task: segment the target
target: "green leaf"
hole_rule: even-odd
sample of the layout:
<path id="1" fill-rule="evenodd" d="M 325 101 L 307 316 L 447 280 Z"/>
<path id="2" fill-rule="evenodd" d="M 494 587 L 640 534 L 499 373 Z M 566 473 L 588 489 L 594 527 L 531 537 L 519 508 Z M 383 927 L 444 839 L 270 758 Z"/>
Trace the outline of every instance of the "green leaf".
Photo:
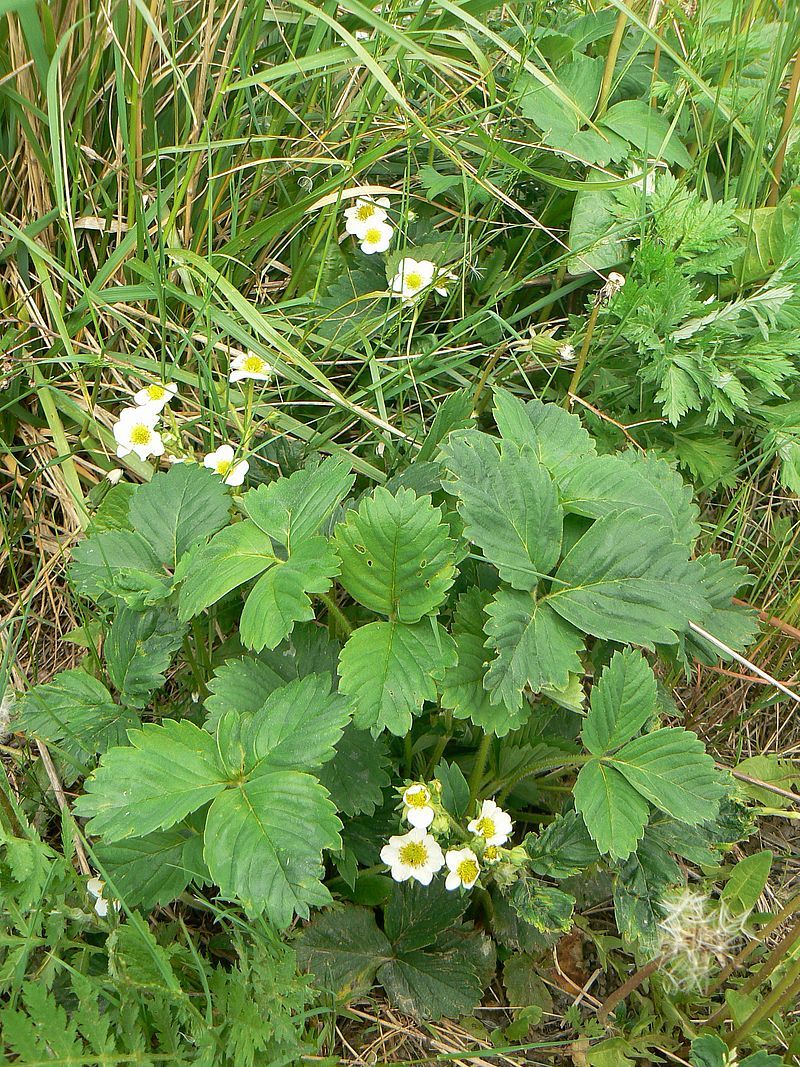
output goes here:
<path id="1" fill-rule="evenodd" d="M 26 733 L 45 741 L 58 743 L 65 751 L 81 762 L 87 762 L 91 756 L 123 741 L 127 729 L 138 724 L 138 718 L 125 708 L 115 703 L 105 686 L 80 668 L 59 673 L 48 683 L 34 687 L 21 698 L 18 706 L 19 724 Z"/>
<path id="2" fill-rule="evenodd" d="M 534 1005 L 547 1012 L 553 1012 L 553 1001 L 547 986 L 539 975 L 541 968 L 540 962 L 527 953 L 514 953 L 503 963 L 503 980 L 509 1005 L 517 1009 Z"/>
<path id="3" fill-rule="evenodd" d="M 568 273 L 574 276 L 584 274 L 589 271 L 605 271 L 626 259 L 628 254 L 626 242 L 615 213 L 616 199 L 613 190 L 597 187 L 597 180 L 591 173 L 576 195 L 573 206 L 567 245 L 572 253 L 568 261 Z"/>
<path id="4" fill-rule="evenodd" d="M 517 589 L 528 590 L 535 588 L 540 577 L 548 574 L 558 560 L 561 547 L 563 517 L 554 483 L 532 449 L 519 449 L 513 442 L 501 442 L 499 451 L 494 439 L 478 431 L 466 430 L 452 433 L 442 451 L 444 464 L 454 480 L 443 482 L 444 489 L 458 496 L 458 511 L 465 524 L 465 536 L 480 547 L 489 561 L 497 567 L 501 578 Z"/>
<path id="5" fill-rule="evenodd" d="M 643 100 L 629 99 L 619 101 L 610 107 L 601 120 L 602 128 L 610 130 L 624 138 L 637 148 L 645 158 L 659 159 L 687 168 L 692 165 L 692 160 L 684 146 L 671 128 L 670 123 L 666 117 Z"/>
<path id="6" fill-rule="evenodd" d="M 259 651 L 264 648 L 273 649 L 290 634 L 296 622 L 308 621 L 314 618 L 314 611 L 309 594 L 321 594 L 327 591 L 339 570 L 339 562 L 335 553 L 323 537 L 315 536 L 305 541 L 295 541 L 287 559 L 277 561 L 260 577 L 248 595 L 241 615 L 239 631 L 242 642 L 246 647 Z"/>
<path id="7" fill-rule="evenodd" d="M 131 526 L 141 534 L 150 545 L 159 561 L 173 570 L 184 553 L 195 544 L 218 532 L 229 520 L 230 496 L 222 480 L 210 470 L 193 463 L 174 464 L 169 471 L 155 474 L 151 480 L 138 487 L 130 503 L 129 518 Z"/>
<path id="8" fill-rule="evenodd" d="M 297 955 L 300 966 L 313 972 L 319 986 L 332 991 L 343 1000 L 368 992 L 374 982 L 377 971 L 383 960 L 391 956 L 392 950 L 389 940 L 376 924 L 372 909 L 347 905 L 341 908 L 328 910 L 316 916 L 303 930 L 297 942 Z"/>
<path id="9" fill-rule="evenodd" d="M 141 907 L 148 911 L 157 904 L 166 905 L 180 895 L 191 880 L 195 871 L 187 859 L 188 846 L 192 846 L 199 836 L 182 828 L 174 827 L 168 830 L 155 832 L 145 836 L 115 843 L 97 843 L 94 852 L 101 866 L 113 882 L 114 889 L 129 907 Z"/>
<path id="10" fill-rule="evenodd" d="M 454 931 L 442 936 L 435 950 L 416 950 L 407 952 L 379 968 L 378 977 L 394 1007 L 403 1012 L 427 1019 L 436 1020 L 442 1017 L 455 1018 L 470 1013 L 480 1001 L 485 986 L 478 973 L 479 968 L 486 968 L 493 956 L 491 941 L 481 933 Z"/>
<path id="11" fill-rule="evenodd" d="M 441 759 L 436 768 L 434 774 L 435 779 L 441 784 L 441 802 L 446 811 L 458 819 L 462 819 L 468 810 L 470 790 L 463 773 L 457 763 Z"/>
<path id="12" fill-rule="evenodd" d="M 680 727 L 659 729 L 630 741 L 612 757 L 608 757 L 607 762 L 624 776 L 628 783 L 660 810 L 680 821 L 692 825 L 710 821 L 717 813 L 720 800 L 727 791 L 722 778 L 697 735 Z"/>
<path id="13" fill-rule="evenodd" d="M 430 428 L 414 460 L 414 466 L 424 464 L 433 459 L 439 445 L 452 430 L 465 428 L 473 422 L 473 389 L 464 388 L 450 392 L 438 407 Z"/>
<path id="14" fill-rule="evenodd" d="M 208 683 L 209 695 L 204 702 L 208 714 L 205 724 L 206 729 L 213 733 L 220 718 L 229 710 L 245 715 L 253 713 L 263 706 L 264 700 L 272 691 L 281 687 L 287 679 L 278 674 L 274 668 L 262 660 L 251 656 L 226 660 Z"/>
<path id="15" fill-rule="evenodd" d="M 436 681 L 441 679 L 446 668 L 455 664 L 455 649 L 452 639 L 438 623 L 426 619 L 410 627 L 396 622 L 377 622 L 361 627 L 352 634 L 342 650 L 339 662 L 341 691 L 355 698 L 354 724 L 360 729 L 371 729 L 375 736 L 384 728 L 399 736 L 405 735 L 411 725 L 413 716 L 421 711 L 423 701 L 436 701 Z"/>
<path id="16" fill-rule="evenodd" d="M 591 693 L 590 708 L 582 730 L 583 743 L 595 755 L 606 753 L 632 738 L 657 711 L 657 689 L 655 675 L 641 653 L 628 649 L 614 654 Z"/>
<path id="17" fill-rule="evenodd" d="M 360 730 L 349 724 L 338 743 L 334 756 L 319 771 L 320 780 L 330 793 L 337 810 L 351 817 L 360 814 L 372 815 L 383 803 L 383 790 L 390 785 L 388 748 L 382 738 L 373 738 L 368 730 Z"/>
<path id="18" fill-rule="evenodd" d="M 267 485 L 263 485 L 246 493 L 242 502 L 249 518 L 275 541 L 290 549 L 317 533 L 322 525 L 329 519 L 337 505 L 347 496 L 355 480 L 345 459 L 339 456 L 326 458 L 317 468 L 300 470 L 286 478 L 281 478 Z"/>
<path id="19" fill-rule="evenodd" d="M 110 749 L 102 758 L 99 766 L 85 783 L 85 794 L 77 799 L 74 806 L 75 813 L 90 820 L 86 826 L 90 833 L 101 835 L 108 841 L 117 841 L 134 836 L 144 836 L 156 830 L 169 828 L 209 801 L 226 787 L 217 763 L 215 741 L 209 734 L 188 721 L 165 720 L 161 725 L 146 724 L 139 730 L 128 731 L 129 745 Z"/>
<path id="20" fill-rule="evenodd" d="M 234 788 L 227 789 L 215 798 L 207 816 L 204 855 L 209 871 L 223 898 L 238 901 L 250 917 L 264 913 L 280 929 L 287 927 L 295 914 L 307 918 L 311 906 L 320 907 L 330 902 L 330 894 L 320 880 L 323 874 L 321 850 L 341 848 L 339 833 L 341 825 L 326 791 L 315 778 L 303 772 L 269 769 Z"/>
<path id="21" fill-rule="evenodd" d="M 690 1061 L 693 1067 L 725 1067 L 729 1062 L 729 1047 L 720 1037 L 714 1034 L 708 1034 L 694 1039 L 691 1044 Z"/>
<path id="22" fill-rule="evenodd" d="M 288 683 L 270 694 L 261 708 L 246 721 L 246 743 L 254 761 L 268 765 L 270 769 L 314 769 L 332 758 L 350 717 L 350 702 L 342 695 L 331 692 L 331 676 L 322 674 L 313 674 Z"/>
<path id="23" fill-rule="evenodd" d="M 341 581 L 346 590 L 360 603 L 371 610 L 405 623 L 414 623 L 437 608 L 454 580 L 455 572 L 454 544 L 448 536 L 448 527 L 443 523 L 441 510 L 433 506 L 429 497 L 418 497 L 409 489 L 400 489 L 393 495 L 384 488 L 378 488 L 371 497 L 364 498 L 358 510 L 349 512 L 346 522 L 336 527 L 335 538 L 341 562 Z"/>
<path id="24" fill-rule="evenodd" d="M 731 872 L 721 894 L 721 900 L 733 914 L 738 916 L 748 914 L 756 905 L 768 881 L 772 865 L 773 853 L 769 850 L 762 851 L 746 856 L 737 863 Z"/>
<path id="25" fill-rule="evenodd" d="M 619 868 L 614 879 L 613 897 L 617 927 L 622 937 L 632 943 L 636 943 L 652 952 L 656 950 L 659 933 L 658 924 L 661 913 L 659 906 L 669 888 L 684 881 L 680 868 L 648 826 L 643 837 L 636 850 Z"/>
<path id="26" fill-rule="evenodd" d="M 698 510 L 692 502 L 691 490 L 664 460 L 648 459 L 632 452 L 583 458 L 576 467 L 559 480 L 559 491 L 562 505 L 566 511 L 592 518 L 602 518 L 614 512 L 629 510 L 644 516 L 657 516 L 672 532 L 674 541 L 689 550 L 699 531 L 696 521 Z"/>
<path id="27" fill-rule="evenodd" d="M 392 896 L 384 913 L 384 930 L 397 951 L 402 952 L 428 947 L 434 944 L 440 935 L 454 925 L 464 913 L 468 899 L 460 894 L 446 890 L 443 879 L 438 879 L 429 886 L 422 886 L 414 881 L 394 884 Z"/>
<path id="28" fill-rule="evenodd" d="M 717 554 L 706 554 L 693 561 L 692 565 L 699 578 L 699 586 L 708 604 L 708 609 L 692 620 L 735 651 L 744 651 L 758 635 L 759 625 L 758 611 L 733 604 L 733 597 L 745 586 L 752 584 L 753 579 L 743 567 L 737 565 L 733 559 L 721 559 Z M 716 646 L 692 631 L 684 636 L 684 644 L 687 653 L 705 663 L 716 664 L 720 658 L 731 658 L 722 654 Z"/>
<path id="29" fill-rule="evenodd" d="M 162 609 L 152 609 L 141 612 L 125 607 L 118 611 L 104 644 L 104 655 L 109 676 L 124 704 L 141 709 L 147 704 L 150 694 L 165 683 L 164 675 L 169 666 L 173 654 L 181 645 L 185 630 L 172 612 Z"/>
<path id="30" fill-rule="evenodd" d="M 599 859 L 598 851 L 588 833 L 584 820 L 575 812 L 568 812 L 564 815 L 559 815 L 538 835 L 530 833 L 525 837 L 524 846 L 531 860 L 531 868 L 539 875 L 560 880 L 582 873 L 590 865 Z"/>
<path id="31" fill-rule="evenodd" d="M 575 808 L 581 813 L 591 836 L 601 853 L 608 854 L 617 859 L 626 859 L 635 849 L 642 836 L 650 812 L 646 801 L 617 770 L 596 760 L 591 760 L 581 768 L 574 789 Z"/>
<path id="32" fill-rule="evenodd" d="M 583 426 L 578 416 L 567 412 L 560 405 L 533 400 L 524 402 L 506 390 L 496 389 L 494 393 L 494 415 L 497 426 L 503 439 L 514 443 L 521 449 L 527 445 L 534 451 L 541 463 L 557 482 L 580 462 L 583 457 L 595 456 L 596 452 L 594 441 Z"/>
<path id="33" fill-rule="evenodd" d="M 182 581 L 179 602 L 179 616 L 184 622 L 219 600 L 227 593 L 258 575 L 276 560 L 270 538 L 250 520 L 244 520 L 223 529 L 206 545 L 183 557 L 175 575 L 176 582 Z"/>
<path id="34" fill-rule="evenodd" d="M 170 591 L 170 583 L 163 567 L 142 535 L 136 531 L 107 531 L 90 537 L 80 543 L 73 549 L 70 579 L 77 592 L 96 601 L 105 594 L 124 600 L 132 606 L 156 602 L 167 597 Z"/>
<path id="35" fill-rule="evenodd" d="M 486 609 L 488 645 L 498 653 L 487 671 L 484 683 L 493 702 L 501 702 L 508 708 L 519 708 L 522 703 L 522 692 L 526 685 L 535 693 L 546 687 L 562 690 L 569 682 L 570 672 L 583 672 L 578 653 L 583 647 L 582 637 L 576 629 L 552 610 L 547 600 L 536 602 L 531 595 L 514 590 L 500 589 Z"/>
<path id="36" fill-rule="evenodd" d="M 484 618 L 483 610 L 491 596 L 473 587 L 460 597 L 455 614 L 453 630 L 457 661 L 445 671 L 442 683 L 442 706 L 452 711 L 457 718 L 468 719 L 485 731 L 501 737 L 523 725 L 530 710 L 515 696 L 517 706 L 512 709 L 500 701 L 493 704 L 485 685 L 485 677 L 489 666 L 485 649 Z"/>
<path id="37" fill-rule="evenodd" d="M 553 609 L 579 629 L 603 639 L 652 647 L 657 643 L 672 644 L 677 641 L 677 633 L 686 630 L 690 619 L 704 610 L 706 603 L 693 579 L 685 549 L 672 541 L 671 533 L 658 519 L 621 511 L 596 521 L 566 555 L 557 572 L 553 590 L 546 599 Z"/>
<path id="38" fill-rule="evenodd" d="M 519 916 L 541 933 L 558 932 L 566 932 L 571 928 L 575 898 L 554 887 L 545 884 L 534 878 L 523 876 L 514 883 L 509 894 L 510 903 Z"/>

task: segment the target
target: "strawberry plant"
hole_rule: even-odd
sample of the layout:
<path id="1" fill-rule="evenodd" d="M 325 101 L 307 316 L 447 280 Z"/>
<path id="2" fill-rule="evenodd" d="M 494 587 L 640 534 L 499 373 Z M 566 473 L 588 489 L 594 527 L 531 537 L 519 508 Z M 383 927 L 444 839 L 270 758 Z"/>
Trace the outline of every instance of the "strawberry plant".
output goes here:
<path id="1" fill-rule="evenodd" d="M 94 642 L 83 664 L 27 692 L 19 704 L 20 727 L 51 745 L 69 782 L 84 781 L 74 805 L 111 898 L 146 909 L 190 891 L 234 903 L 252 922 L 264 918 L 280 930 L 311 918 L 298 943 L 305 964 L 333 987 L 354 990 L 378 980 L 398 1006 L 433 1016 L 468 1012 L 493 974 L 496 943 L 506 952 L 570 929 L 578 881 L 591 869 L 610 879 L 619 931 L 640 952 L 653 948 L 661 898 L 686 877 L 680 861 L 713 864 L 720 848 L 744 835 L 747 821 L 727 775 L 680 718 L 662 677 L 746 645 L 755 629 L 752 613 L 731 604 L 748 575 L 728 560 L 695 552 L 699 517 L 688 487 L 665 461 L 636 450 L 603 455 L 574 413 L 497 390 L 493 415 L 497 433 L 473 420 L 469 396 L 454 394 L 416 457 L 380 486 L 358 484 L 345 455 L 334 455 L 245 491 L 232 490 L 212 469 L 184 462 L 142 484 L 111 487 L 92 517 L 88 536 L 74 551 L 70 578 L 78 595 L 95 606 Z M 383 910 L 380 926 L 365 904 Z"/>

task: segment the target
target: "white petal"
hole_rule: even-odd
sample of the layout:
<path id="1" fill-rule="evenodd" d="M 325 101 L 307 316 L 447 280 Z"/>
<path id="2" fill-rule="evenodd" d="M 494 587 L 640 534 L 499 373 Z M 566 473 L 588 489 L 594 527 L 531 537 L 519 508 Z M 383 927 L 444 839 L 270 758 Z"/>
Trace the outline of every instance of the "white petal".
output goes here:
<path id="1" fill-rule="evenodd" d="M 231 486 L 238 486 L 242 484 L 249 469 L 249 464 L 247 460 L 243 460 L 233 466 L 225 478 L 224 483 Z"/>
<path id="2" fill-rule="evenodd" d="M 100 897 L 102 894 L 105 883 L 103 880 L 98 877 L 93 877 L 88 879 L 86 887 L 88 892 L 95 898 Z"/>
<path id="3" fill-rule="evenodd" d="M 106 917 L 108 913 L 108 902 L 102 897 L 98 897 L 93 908 L 99 917 Z"/>
<path id="4" fill-rule="evenodd" d="M 461 883 L 459 875 L 453 871 L 447 875 L 445 882 L 445 889 L 452 891 L 458 889 Z"/>
<path id="5" fill-rule="evenodd" d="M 414 827 L 428 828 L 434 820 L 435 813 L 432 808 L 427 806 L 422 808 L 408 808 L 406 817 L 409 824 Z"/>

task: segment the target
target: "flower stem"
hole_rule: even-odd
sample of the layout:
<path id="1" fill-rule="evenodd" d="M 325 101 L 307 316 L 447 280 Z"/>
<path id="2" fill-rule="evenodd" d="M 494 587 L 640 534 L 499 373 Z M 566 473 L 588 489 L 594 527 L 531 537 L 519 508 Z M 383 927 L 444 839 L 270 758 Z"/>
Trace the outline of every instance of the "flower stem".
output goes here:
<path id="1" fill-rule="evenodd" d="M 774 176 L 770 192 L 767 201 L 767 206 L 774 206 L 778 204 L 780 186 L 789 134 L 793 124 L 795 105 L 800 85 L 800 49 L 795 55 L 787 95 L 782 123 L 778 137 L 778 151 L 773 172 Z"/>
<path id="2" fill-rule="evenodd" d="M 594 305 L 590 314 L 585 335 L 583 341 L 576 366 L 574 370 L 563 406 L 569 411 L 572 406 L 572 397 L 576 392 L 586 365 L 590 345 L 601 306 L 599 299 Z"/>
<path id="3" fill-rule="evenodd" d="M 336 603 L 333 597 L 324 593 L 317 594 L 319 599 L 325 606 L 329 616 L 334 622 L 337 628 L 344 638 L 348 638 L 354 629 L 345 615 Z"/>
<path id="4" fill-rule="evenodd" d="M 612 1011 L 621 1003 L 646 980 L 656 972 L 663 962 L 662 957 L 657 957 L 638 970 L 611 994 L 603 1003 L 598 1011 L 598 1021 L 605 1026 Z"/>
<path id="5" fill-rule="evenodd" d="M 602 117 L 605 113 L 612 89 L 613 77 L 616 63 L 625 32 L 627 21 L 627 15 L 626 11 L 620 11 L 618 16 L 610 43 L 602 78 L 598 102 L 595 115 L 596 120 Z"/>
<path id="6" fill-rule="evenodd" d="M 484 734 L 481 741 L 475 756 L 475 762 L 469 779 L 470 795 L 469 801 L 470 809 L 474 806 L 481 786 L 492 741 L 492 734 Z"/>

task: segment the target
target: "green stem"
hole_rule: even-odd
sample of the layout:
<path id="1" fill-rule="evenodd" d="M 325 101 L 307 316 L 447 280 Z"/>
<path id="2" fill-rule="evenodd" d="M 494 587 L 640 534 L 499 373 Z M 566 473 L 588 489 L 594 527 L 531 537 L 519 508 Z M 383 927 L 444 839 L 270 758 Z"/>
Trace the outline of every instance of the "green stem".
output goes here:
<path id="1" fill-rule="evenodd" d="M 602 78 L 599 97 L 594 120 L 601 118 L 605 113 L 612 89 L 614 71 L 627 24 L 627 13 L 620 10 L 610 43 Z"/>
<path id="2" fill-rule="evenodd" d="M 323 604 L 324 604 L 329 615 L 334 621 L 338 630 L 346 639 L 353 631 L 353 627 L 345 615 L 336 603 L 333 597 L 324 593 L 316 594 Z"/>
<path id="3" fill-rule="evenodd" d="M 800 992 L 800 960 L 797 960 L 784 977 L 768 996 L 764 998 L 758 1006 L 743 1023 L 729 1034 L 726 1040 L 729 1048 L 738 1048 L 751 1032 L 762 1022 L 768 1019 L 782 1007 L 793 1003 Z"/>
<path id="4" fill-rule="evenodd" d="M 469 801 L 470 809 L 473 808 L 478 796 L 484 775 L 487 761 L 492 741 L 492 734 L 484 734 L 476 753 L 474 765 L 469 779 L 470 795 Z"/>
<path id="5" fill-rule="evenodd" d="M 410 777 L 411 775 L 413 764 L 413 745 L 410 731 L 404 736 L 404 763 L 406 775 Z"/>
<path id="6" fill-rule="evenodd" d="M 585 367 L 592 338 L 601 305 L 599 299 L 592 309 L 576 366 L 572 376 L 563 406 L 569 410 L 572 406 L 572 395 L 575 395 Z"/>

